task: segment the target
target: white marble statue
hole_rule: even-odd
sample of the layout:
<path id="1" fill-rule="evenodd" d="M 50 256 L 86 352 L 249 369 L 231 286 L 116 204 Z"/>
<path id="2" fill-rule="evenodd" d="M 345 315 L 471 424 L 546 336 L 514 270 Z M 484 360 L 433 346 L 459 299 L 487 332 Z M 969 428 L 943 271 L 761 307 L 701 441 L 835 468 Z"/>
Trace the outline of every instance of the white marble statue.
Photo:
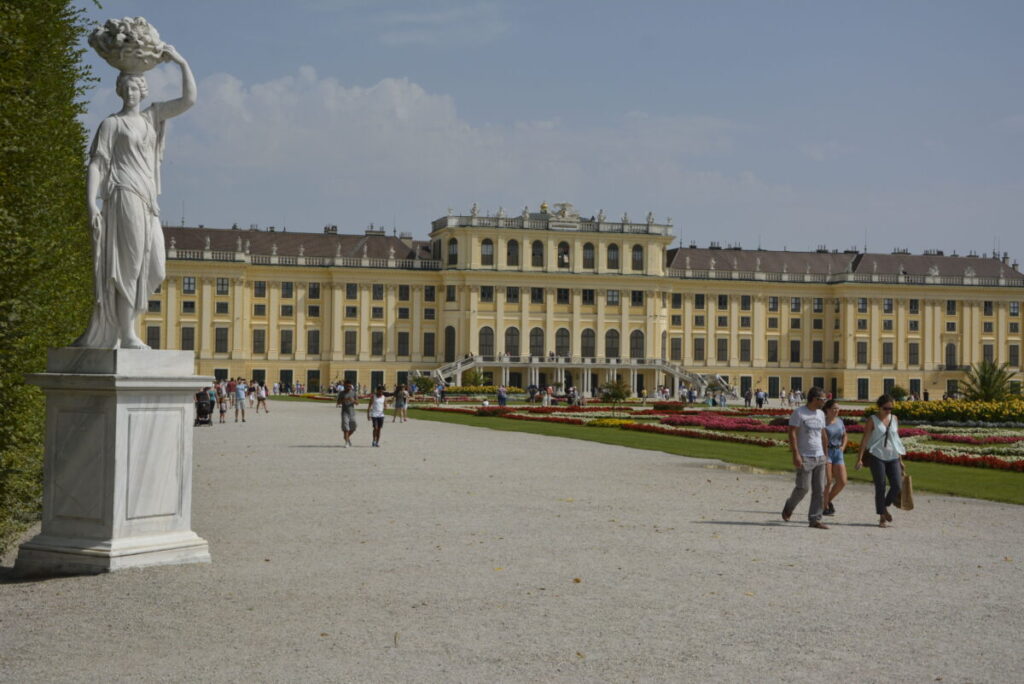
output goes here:
<path id="1" fill-rule="evenodd" d="M 159 167 L 164 145 L 164 121 L 188 110 L 196 101 L 196 82 L 186 60 L 171 46 L 162 42 L 155 29 L 141 17 L 132 19 L 111 20 L 93 32 L 88 41 L 109 64 L 120 71 L 115 88 L 124 103 L 120 111 L 107 117 L 98 127 L 90 152 L 87 180 L 87 197 L 94 247 L 94 310 L 87 330 L 72 346 L 95 348 L 148 348 L 135 332 L 135 319 L 147 309 L 148 298 L 165 278 L 165 253 L 157 199 L 160 189 Z M 144 72 L 167 60 L 179 64 L 182 76 L 182 97 L 140 108 L 148 90 Z"/>

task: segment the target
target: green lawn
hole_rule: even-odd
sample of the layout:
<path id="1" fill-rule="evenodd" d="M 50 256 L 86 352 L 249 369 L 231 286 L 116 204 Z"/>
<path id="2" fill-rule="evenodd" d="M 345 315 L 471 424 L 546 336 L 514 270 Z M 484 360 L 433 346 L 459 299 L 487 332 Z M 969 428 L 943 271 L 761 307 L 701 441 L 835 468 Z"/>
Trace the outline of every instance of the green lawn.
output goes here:
<path id="1" fill-rule="evenodd" d="M 762 447 L 623 430 L 616 428 L 599 428 L 553 423 L 523 421 L 411 409 L 410 416 L 420 419 L 474 426 L 513 432 L 522 432 L 592 441 L 700 458 L 717 459 L 730 463 L 752 466 L 766 470 L 789 471 L 792 467 L 788 450 L 784 447 Z M 1024 473 L 920 462 L 907 462 L 917 490 L 1024 505 Z M 854 471 L 855 455 L 846 454 L 850 480 L 870 482 L 870 474 L 866 471 Z"/>

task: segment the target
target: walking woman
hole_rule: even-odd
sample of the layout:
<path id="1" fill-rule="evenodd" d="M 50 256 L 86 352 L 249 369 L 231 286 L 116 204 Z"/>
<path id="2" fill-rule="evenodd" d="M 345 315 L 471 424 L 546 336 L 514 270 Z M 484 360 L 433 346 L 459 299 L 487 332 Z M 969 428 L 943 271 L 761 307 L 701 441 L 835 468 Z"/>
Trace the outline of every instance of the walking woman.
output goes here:
<path id="1" fill-rule="evenodd" d="M 387 398 L 385 395 L 385 386 L 379 385 L 376 390 L 374 395 L 371 396 L 367 411 L 367 415 L 372 425 L 372 447 L 380 447 L 380 437 L 384 421 Z"/>
<path id="2" fill-rule="evenodd" d="M 825 402 L 823 409 L 826 417 L 825 431 L 828 439 L 828 450 L 825 470 L 826 480 L 824 491 L 824 515 L 830 516 L 835 514 L 835 508 L 832 502 L 835 498 L 844 488 L 847 482 L 847 473 L 843 453 L 847 444 L 847 432 L 843 421 L 839 418 L 840 408 L 835 399 L 830 399 Z"/>
<path id="3" fill-rule="evenodd" d="M 903 467 L 902 457 L 906 452 L 898 433 L 898 420 L 892 412 L 894 401 L 889 395 L 884 394 L 877 399 L 878 413 L 871 416 L 865 426 L 865 430 L 858 454 L 856 469 L 860 469 L 867 457 L 875 489 L 875 500 L 876 512 L 879 516 L 879 527 L 887 527 L 893 519 L 887 507 L 900 501 Z M 886 491 L 886 479 L 890 488 Z"/>
<path id="4" fill-rule="evenodd" d="M 409 398 L 409 394 L 404 384 L 399 384 L 394 394 L 394 408 L 393 423 L 401 418 L 401 422 L 407 422 L 407 405 Z"/>

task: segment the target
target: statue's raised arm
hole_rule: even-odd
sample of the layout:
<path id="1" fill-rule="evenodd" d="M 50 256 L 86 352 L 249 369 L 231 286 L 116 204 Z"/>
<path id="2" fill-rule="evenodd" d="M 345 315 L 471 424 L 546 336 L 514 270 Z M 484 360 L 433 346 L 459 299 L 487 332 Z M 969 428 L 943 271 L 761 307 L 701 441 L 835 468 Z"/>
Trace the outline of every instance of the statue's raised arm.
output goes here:
<path id="1" fill-rule="evenodd" d="M 90 150 L 87 181 L 87 197 L 94 248 L 94 309 L 87 331 L 74 342 L 74 346 L 97 348 L 149 348 L 135 333 L 135 319 L 147 309 L 148 298 L 165 278 L 165 252 L 157 198 L 160 191 L 160 169 L 164 140 L 164 121 L 189 109 L 196 101 L 197 87 L 189 65 L 173 46 L 163 43 L 155 29 L 143 17 L 110 20 L 90 34 L 89 44 L 118 72 L 116 91 L 124 103 L 120 111 L 105 118 L 98 128 Z M 167 60 L 178 64 L 182 74 L 182 95 L 178 99 L 155 103 L 143 111 L 139 105 L 149 92 L 144 72 Z"/>

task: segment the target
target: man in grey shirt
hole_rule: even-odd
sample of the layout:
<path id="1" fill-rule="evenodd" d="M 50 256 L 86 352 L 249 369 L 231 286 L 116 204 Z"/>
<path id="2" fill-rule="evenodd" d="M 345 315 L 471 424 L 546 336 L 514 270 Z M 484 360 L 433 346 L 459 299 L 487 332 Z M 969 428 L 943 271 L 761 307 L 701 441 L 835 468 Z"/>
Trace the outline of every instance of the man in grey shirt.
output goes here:
<path id="1" fill-rule="evenodd" d="M 790 415 L 788 433 L 796 477 L 795 486 L 782 511 L 783 520 L 788 521 L 796 507 L 810 489 L 812 494 L 808 516 L 810 527 L 820 529 L 829 529 L 821 520 L 823 513 L 823 496 L 828 439 L 825 429 L 825 415 L 821 409 L 825 400 L 823 389 L 813 386 L 808 392 L 806 405 L 796 408 Z"/>
<path id="2" fill-rule="evenodd" d="M 344 438 L 343 448 L 352 447 L 351 437 L 357 427 L 356 412 L 356 407 L 358 400 L 358 395 L 350 380 L 345 380 L 343 389 L 339 392 L 336 405 L 341 407 L 341 427 Z"/>

